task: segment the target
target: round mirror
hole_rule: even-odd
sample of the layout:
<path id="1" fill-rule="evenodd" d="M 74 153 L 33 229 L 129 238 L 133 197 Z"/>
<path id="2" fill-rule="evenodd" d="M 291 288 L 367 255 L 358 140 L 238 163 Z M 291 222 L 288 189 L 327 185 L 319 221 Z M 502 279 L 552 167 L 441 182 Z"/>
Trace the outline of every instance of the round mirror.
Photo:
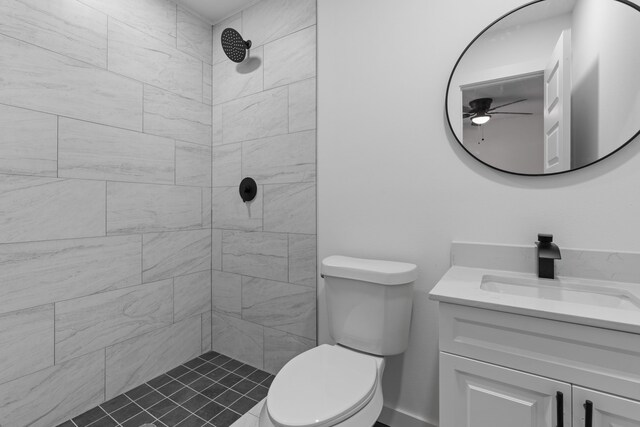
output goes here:
<path id="1" fill-rule="evenodd" d="M 634 139 L 640 131 L 640 6 L 625 0 L 541 0 L 530 3 L 511 12 L 491 24 L 470 43 L 457 61 L 449 80 L 446 99 L 446 113 L 452 131 L 464 149 L 478 160 L 493 168 L 520 175 L 543 175 L 563 173 L 590 165 L 610 155 Z"/>

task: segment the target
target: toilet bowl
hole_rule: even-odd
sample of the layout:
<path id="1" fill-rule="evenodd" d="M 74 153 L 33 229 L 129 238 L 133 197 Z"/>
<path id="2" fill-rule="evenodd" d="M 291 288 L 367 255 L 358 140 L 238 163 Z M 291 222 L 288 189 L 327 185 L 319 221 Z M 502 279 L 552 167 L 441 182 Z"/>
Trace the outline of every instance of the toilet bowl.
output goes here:
<path id="1" fill-rule="evenodd" d="M 382 380 L 385 364 L 384 356 L 403 353 L 407 346 L 412 306 L 413 282 L 417 276 L 415 264 L 332 256 L 322 260 L 322 273 L 325 280 L 329 329 L 330 336 L 338 343 L 334 345 L 324 344 L 300 354 L 288 362 L 275 377 L 259 417 L 259 427 L 369 427 L 376 422 L 383 406 Z"/>
<path id="2" fill-rule="evenodd" d="M 365 354 L 341 347 L 324 344 L 300 355 L 290 361 L 278 374 L 272 384 L 265 404 L 260 415 L 260 427 L 327 427 L 331 426 L 350 427 L 373 425 L 380 413 L 383 404 L 381 382 L 385 364 L 384 358 Z"/>

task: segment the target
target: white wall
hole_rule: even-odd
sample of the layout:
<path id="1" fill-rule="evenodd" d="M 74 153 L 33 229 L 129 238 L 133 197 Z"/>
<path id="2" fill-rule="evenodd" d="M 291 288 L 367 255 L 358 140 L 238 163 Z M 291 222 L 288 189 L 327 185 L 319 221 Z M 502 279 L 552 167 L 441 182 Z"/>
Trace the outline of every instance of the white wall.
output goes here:
<path id="1" fill-rule="evenodd" d="M 640 38 L 640 15 L 633 12 L 631 8 L 619 2 L 604 2 L 596 0 L 579 0 L 576 5 L 573 16 L 573 28 L 572 39 L 573 59 L 572 128 L 575 151 L 574 163 L 579 166 L 589 163 L 612 152 L 638 131 L 638 118 L 640 114 L 640 94 L 637 75 L 640 68 L 640 50 L 637 45 Z"/>
<path id="2" fill-rule="evenodd" d="M 520 177 L 497 172 L 478 163 L 462 150 L 448 130 L 444 113 L 445 90 L 450 71 L 463 48 L 487 23 L 523 2 L 515 0 L 438 2 L 419 0 L 388 1 L 318 0 L 319 111 L 318 176 L 319 259 L 334 254 L 401 260 L 416 263 L 419 267 L 410 350 L 405 355 L 390 360 L 384 377 L 385 404 L 424 420 L 438 421 L 437 377 L 437 305 L 427 299 L 427 293 L 449 267 L 449 251 L 452 240 L 522 244 L 533 244 L 537 231 L 554 233 L 559 246 L 639 251 L 640 195 L 636 187 L 640 176 L 640 144 L 632 144 L 613 157 L 590 168 L 565 175 L 545 177 Z M 328 341 L 322 279 L 319 285 L 320 341 Z"/>

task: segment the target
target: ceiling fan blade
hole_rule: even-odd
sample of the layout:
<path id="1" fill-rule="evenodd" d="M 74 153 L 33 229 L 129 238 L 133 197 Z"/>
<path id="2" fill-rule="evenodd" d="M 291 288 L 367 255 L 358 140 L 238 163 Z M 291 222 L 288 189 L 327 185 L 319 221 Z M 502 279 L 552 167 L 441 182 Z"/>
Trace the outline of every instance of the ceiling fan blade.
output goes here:
<path id="1" fill-rule="evenodd" d="M 489 114 L 493 115 L 498 114 L 502 114 L 519 115 L 533 115 L 533 113 L 529 113 L 511 112 L 492 112 Z"/>
<path id="2" fill-rule="evenodd" d="M 464 113 L 463 116 L 463 118 L 468 118 L 472 116 L 472 114 L 466 113 Z"/>
<path id="3" fill-rule="evenodd" d="M 499 106 L 493 107 L 488 110 L 488 112 L 507 106 L 522 102 L 528 100 L 526 99 L 519 99 L 521 100 L 514 101 L 509 103 L 503 104 Z"/>

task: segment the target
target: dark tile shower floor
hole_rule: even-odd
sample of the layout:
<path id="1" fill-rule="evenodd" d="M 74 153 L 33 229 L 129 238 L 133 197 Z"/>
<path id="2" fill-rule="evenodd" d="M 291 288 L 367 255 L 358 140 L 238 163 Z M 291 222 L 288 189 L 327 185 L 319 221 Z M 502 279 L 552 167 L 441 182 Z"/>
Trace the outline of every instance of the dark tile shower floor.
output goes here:
<path id="1" fill-rule="evenodd" d="M 216 352 L 209 352 L 173 369 L 165 374 L 159 376 L 146 383 L 112 399 L 58 426 L 63 427 L 139 427 L 146 423 L 152 423 L 159 427 L 228 427 L 266 396 L 273 379 L 272 375 Z"/>

